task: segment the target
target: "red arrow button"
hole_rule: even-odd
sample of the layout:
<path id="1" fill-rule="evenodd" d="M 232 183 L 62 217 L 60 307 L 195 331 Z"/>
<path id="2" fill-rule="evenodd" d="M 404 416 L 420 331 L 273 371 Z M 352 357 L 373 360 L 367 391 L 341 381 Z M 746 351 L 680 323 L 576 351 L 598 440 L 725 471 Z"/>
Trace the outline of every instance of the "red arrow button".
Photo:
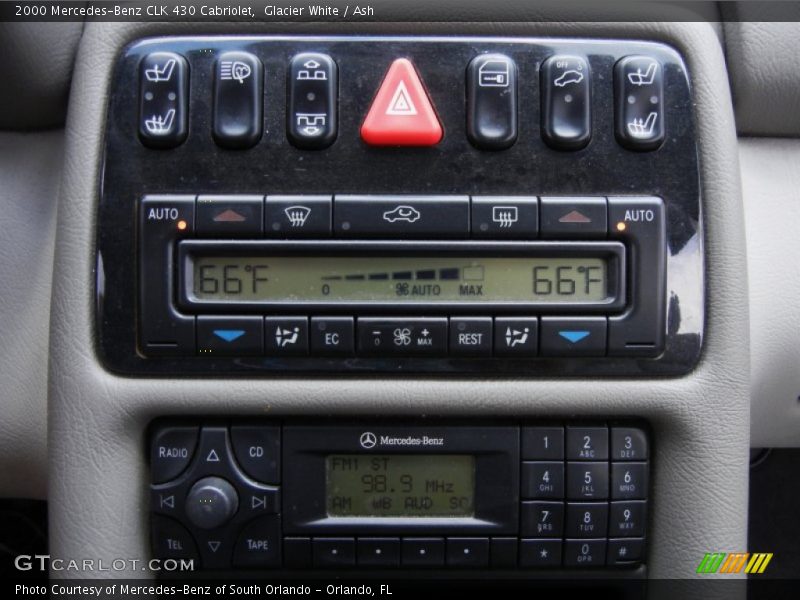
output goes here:
<path id="1" fill-rule="evenodd" d="M 361 129 L 361 137 L 368 144 L 374 146 L 433 146 L 442 139 L 443 131 L 433 106 L 413 65 L 408 59 L 401 58 L 394 61 L 388 71 L 377 93 Z"/>

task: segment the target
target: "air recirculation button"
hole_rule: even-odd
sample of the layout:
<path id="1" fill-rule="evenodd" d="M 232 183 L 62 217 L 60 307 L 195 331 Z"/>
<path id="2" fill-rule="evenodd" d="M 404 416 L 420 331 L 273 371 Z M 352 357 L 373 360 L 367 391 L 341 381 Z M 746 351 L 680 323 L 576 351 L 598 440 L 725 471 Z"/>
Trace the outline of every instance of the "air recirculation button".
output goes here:
<path id="1" fill-rule="evenodd" d="M 235 515 L 239 505 L 238 495 L 234 487 L 227 481 L 218 477 L 206 477 L 196 482 L 187 495 L 186 501 L 185 512 L 191 523 L 202 529 L 213 529 L 224 524 Z"/>

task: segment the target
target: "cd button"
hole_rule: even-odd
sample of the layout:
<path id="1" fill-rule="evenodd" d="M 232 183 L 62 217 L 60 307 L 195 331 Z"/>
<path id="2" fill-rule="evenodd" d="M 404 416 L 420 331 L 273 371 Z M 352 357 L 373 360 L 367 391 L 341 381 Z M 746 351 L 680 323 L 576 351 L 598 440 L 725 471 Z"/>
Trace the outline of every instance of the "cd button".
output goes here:
<path id="1" fill-rule="evenodd" d="M 270 237 L 329 237 L 331 232 L 332 197 L 327 195 L 305 195 L 291 196 L 267 195 L 265 206 L 265 234 Z"/>
<path id="2" fill-rule="evenodd" d="M 490 356 L 492 351 L 492 317 L 452 317 L 450 321 L 450 354 L 454 356 L 466 356 L 475 357 Z"/>
<path id="3" fill-rule="evenodd" d="M 280 480 L 279 470 L 280 462 L 280 426 L 232 426 L 231 431 L 231 439 L 233 448 L 237 461 L 243 470 L 248 476 L 256 481 L 269 484 L 278 484 Z"/>
<path id="4" fill-rule="evenodd" d="M 198 235 L 234 236 L 260 236 L 262 231 L 263 211 L 263 196 L 199 196 L 197 200 L 196 221 L 196 230 Z"/>
<path id="5" fill-rule="evenodd" d="M 502 197 L 472 197 L 471 204 L 472 222 L 472 235 L 477 238 L 510 239 L 535 239 L 538 235 L 538 199 L 534 197 Z"/>
<path id="6" fill-rule="evenodd" d="M 371 356 L 402 356 L 429 355 L 440 356 L 445 354 L 447 350 L 447 338 L 448 322 L 446 318 L 412 318 L 406 319 L 358 318 L 358 344 L 359 354 Z"/>
<path id="7" fill-rule="evenodd" d="M 308 339 L 308 319 L 304 317 L 265 317 L 265 338 L 267 354 L 274 356 L 300 356 L 307 355 L 309 350 Z"/>

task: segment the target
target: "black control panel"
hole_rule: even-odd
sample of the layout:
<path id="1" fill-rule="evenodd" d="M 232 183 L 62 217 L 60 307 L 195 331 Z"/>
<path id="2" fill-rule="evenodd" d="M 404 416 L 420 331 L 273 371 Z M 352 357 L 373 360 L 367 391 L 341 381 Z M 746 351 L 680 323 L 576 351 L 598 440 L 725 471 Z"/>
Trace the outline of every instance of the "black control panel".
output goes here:
<path id="1" fill-rule="evenodd" d="M 98 331 L 101 353 L 110 369 L 128 373 L 167 374 L 385 371 L 602 375 L 680 374 L 696 364 L 702 339 L 703 280 L 698 173 L 688 74 L 680 56 L 666 46 L 644 42 L 540 39 L 328 38 L 213 37 L 148 39 L 127 47 L 114 75 L 98 228 Z"/>
<path id="2" fill-rule="evenodd" d="M 647 429 L 634 423 L 540 423 L 469 426 L 369 423 L 335 425 L 301 425 L 251 421 L 239 423 L 160 424 L 152 428 L 150 468 L 153 554 L 158 557 L 194 559 L 202 569 L 336 569 L 407 568 L 536 569 L 637 567 L 646 561 L 645 548 L 650 447 Z"/>

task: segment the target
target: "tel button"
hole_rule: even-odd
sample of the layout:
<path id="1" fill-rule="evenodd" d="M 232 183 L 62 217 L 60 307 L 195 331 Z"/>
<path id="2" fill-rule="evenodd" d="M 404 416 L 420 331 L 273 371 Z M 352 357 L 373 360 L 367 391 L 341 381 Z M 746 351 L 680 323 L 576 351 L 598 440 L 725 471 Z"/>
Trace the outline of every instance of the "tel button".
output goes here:
<path id="1" fill-rule="evenodd" d="M 492 347 L 492 333 L 493 325 L 491 317 L 455 317 L 450 319 L 450 354 L 456 356 L 467 356 L 478 357 L 491 355 Z"/>
<path id="2" fill-rule="evenodd" d="M 231 426 L 231 433 L 232 445 L 237 460 L 243 471 L 250 477 L 256 481 L 269 484 L 278 484 L 280 480 L 280 427 L 274 426 Z"/>
<path id="3" fill-rule="evenodd" d="M 198 437 L 198 427 L 163 427 L 156 433 L 151 448 L 151 475 L 152 483 L 158 484 L 174 479 L 186 468 L 193 456 Z"/>
<path id="4" fill-rule="evenodd" d="M 353 355 L 355 350 L 354 321 L 353 317 L 311 317 L 310 340 L 312 354 L 317 355 Z"/>
<path id="5" fill-rule="evenodd" d="M 154 555 L 159 558 L 186 559 L 196 559 L 198 555 L 196 545 L 189 531 L 176 521 L 165 517 L 153 516 L 151 533 L 153 550 Z"/>

